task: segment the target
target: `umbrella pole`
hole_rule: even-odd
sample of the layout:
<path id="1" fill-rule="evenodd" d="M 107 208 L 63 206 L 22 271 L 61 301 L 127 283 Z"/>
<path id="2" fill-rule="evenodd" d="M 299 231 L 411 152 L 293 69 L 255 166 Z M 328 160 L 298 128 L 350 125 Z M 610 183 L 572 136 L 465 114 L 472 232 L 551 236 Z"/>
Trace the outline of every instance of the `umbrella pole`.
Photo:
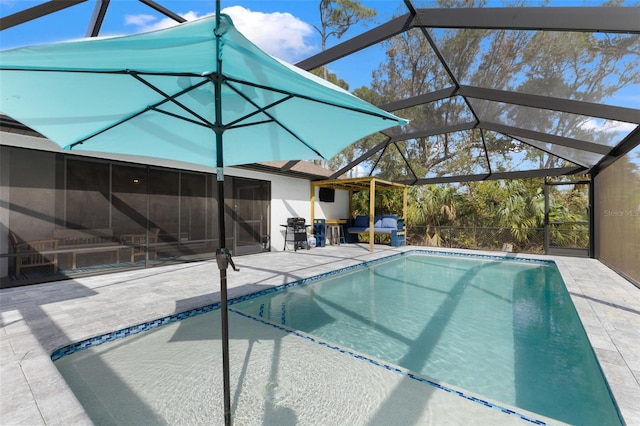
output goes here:
<path id="1" fill-rule="evenodd" d="M 221 256 L 227 257 L 225 225 L 224 208 L 225 203 L 224 192 L 224 175 L 222 178 L 218 177 L 218 209 L 220 236 L 220 248 L 216 256 L 220 273 L 221 316 L 222 348 L 223 380 L 224 404 L 224 417 L 226 426 L 231 426 L 230 394 L 229 351 L 228 318 L 227 281 L 227 265 L 224 259 L 220 259 Z M 222 171 L 221 167 L 217 173 Z"/>
<path id="2" fill-rule="evenodd" d="M 215 112 L 216 158 L 218 193 L 218 218 L 220 238 L 220 247 L 216 252 L 216 259 L 220 273 L 221 316 L 223 379 L 224 405 L 224 414 L 225 426 L 231 426 L 230 380 L 229 367 L 228 305 L 227 296 L 227 272 L 228 264 L 231 263 L 233 269 L 237 270 L 234 265 L 229 251 L 226 247 L 224 182 L 223 139 L 224 126 L 222 124 L 222 102 L 221 95 L 222 85 L 221 81 L 222 73 L 222 61 L 220 52 L 221 46 L 219 30 L 220 26 L 220 0 L 216 0 L 216 69 L 215 90 Z"/>
<path id="3" fill-rule="evenodd" d="M 225 202 L 224 191 L 224 178 L 222 166 L 217 169 L 218 195 L 218 217 L 220 237 L 220 247 L 216 252 L 216 260 L 220 271 L 221 323 L 222 356 L 223 376 L 224 410 L 225 425 L 228 426 L 232 425 L 231 418 L 229 359 L 228 307 L 227 290 L 227 270 L 229 263 L 235 271 L 238 271 L 232 259 L 229 251 L 225 246 L 226 237 L 224 211 Z"/>
<path id="4" fill-rule="evenodd" d="M 225 425 L 228 426 L 232 425 L 231 418 L 230 387 L 229 346 L 228 323 L 228 312 L 227 289 L 227 269 L 220 269 L 221 295 L 221 312 L 222 342 L 223 385 L 224 399 L 224 415 Z"/>
<path id="5" fill-rule="evenodd" d="M 216 252 L 216 260 L 220 271 L 221 323 L 222 356 L 223 374 L 224 410 L 225 425 L 231 426 L 230 401 L 229 354 L 228 319 L 227 280 L 227 270 L 229 257 L 225 242 L 226 238 L 225 227 L 224 206 L 225 202 L 224 191 L 224 175 L 220 176 L 222 172 L 222 168 L 218 168 L 217 178 L 219 238 L 220 238 L 219 248 Z"/>

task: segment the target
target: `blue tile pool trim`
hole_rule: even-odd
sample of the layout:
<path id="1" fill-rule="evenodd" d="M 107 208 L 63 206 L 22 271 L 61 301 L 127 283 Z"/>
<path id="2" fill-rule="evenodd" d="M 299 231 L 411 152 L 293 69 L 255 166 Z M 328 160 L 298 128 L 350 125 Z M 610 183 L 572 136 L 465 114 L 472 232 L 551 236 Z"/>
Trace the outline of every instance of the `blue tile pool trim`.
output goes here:
<path id="1" fill-rule="evenodd" d="M 440 256 L 450 256 L 502 261 L 529 263 L 545 265 L 555 265 L 554 261 L 548 260 L 514 257 L 510 256 L 454 252 L 423 249 L 416 249 L 364 262 L 325 273 L 265 289 L 258 292 L 241 296 L 228 300 L 229 306 L 293 287 L 306 284 L 337 275 L 357 270 L 412 254 L 424 254 Z M 54 350 L 51 355 L 51 360 L 55 361 L 77 352 L 166 325 L 192 317 L 219 309 L 220 301 L 212 304 L 168 316 L 93 337 Z M 230 309 L 233 312 L 246 317 L 316 343 L 366 361 L 372 364 L 406 376 L 450 393 L 454 393 L 466 399 L 500 411 L 506 414 L 517 416 L 526 421 L 539 425 L 547 425 L 543 421 L 534 419 L 498 405 L 467 395 L 460 391 L 452 389 L 409 372 L 385 364 L 349 350 L 335 346 L 294 330 Z"/>
<path id="2" fill-rule="evenodd" d="M 274 328 L 284 332 L 307 340 L 314 343 L 367 362 L 377 367 L 381 367 L 393 372 L 420 382 L 479 404 L 489 408 L 496 409 L 507 415 L 512 415 L 536 425 L 547 425 L 547 423 L 491 402 L 466 394 L 462 391 L 451 388 L 415 374 L 408 370 L 404 370 L 392 365 L 386 364 L 378 360 L 373 359 L 367 356 L 319 339 L 307 334 L 301 332 L 245 313 L 231 308 L 230 311 L 244 317 Z"/>
<path id="3" fill-rule="evenodd" d="M 550 260 L 513 257 L 505 256 L 481 254 L 471 254 L 443 251 L 438 251 L 423 249 L 416 249 L 364 262 L 359 264 L 346 267 L 318 275 L 276 286 L 256 292 L 234 298 L 228 301 L 229 306 L 255 298 L 282 291 L 292 287 L 306 284 L 330 277 L 354 271 L 380 263 L 385 262 L 409 255 L 416 254 L 421 254 L 473 258 L 487 260 L 493 260 L 511 262 L 539 264 L 540 265 L 555 265 L 555 262 Z"/>
<path id="4" fill-rule="evenodd" d="M 268 288 L 255 293 L 244 295 L 228 300 L 229 306 L 269 294 L 282 291 L 289 288 L 306 284 L 333 276 L 357 270 L 412 254 L 421 254 L 462 257 L 491 260 L 530 263 L 548 265 L 555 265 L 554 261 L 548 260 L 514 257 L 510 256 L 455 252 L 451 251 L 440 251 L 424 249 L 417 249 L 403 252 L 342 268 L 315 276 Z M 65 356 L 129 336 L 201 314 L 215 310 L 220 308 L 220 301 L 216 303 L 193 309 L 122 329 L 100 335 L 54 350 L 51 355 L 52 361 L 56 361 Z"/>
<path id="5" fill-rule="evenodd" d="M 440 251 L 425 249 L 413 249 L 415 250 L 410 250 L 403 253 L 404 255 L 413 254 L 446 255 L 444 256 L 474 258 L 492 260 L 512 262 L 528 263 L 548 265 L 555 265 L 554 261 L 546 259 L 537 259 L 522 257 L 517 257 L 514 255 L 498 255 L 474 253 L 467 253 L 447 251 Z"/>
<path id="6" fill-rule="evenodd" d="M 52 352 L 51 356 L 51 360 L 55 362 L 61 358 L 83 350 L 98 346 L 102 344 L 110 342 L 133 335 L 150 330 L 204 313 L 219 309 L 220 307 L 220 301 L 216 303 L 199 308 L 192 309 L 187 311 L 165 317 L 122 329 L 112 332 L 96 336 L 58 349 Z"/>

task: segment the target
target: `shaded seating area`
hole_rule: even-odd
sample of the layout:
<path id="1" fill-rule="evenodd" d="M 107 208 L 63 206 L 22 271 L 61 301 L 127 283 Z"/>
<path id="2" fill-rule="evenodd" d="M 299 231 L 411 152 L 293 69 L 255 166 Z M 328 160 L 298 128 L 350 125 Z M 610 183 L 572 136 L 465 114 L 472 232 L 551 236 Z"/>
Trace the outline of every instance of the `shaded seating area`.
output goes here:
<path id="1" fill-rule="evenodd" d="M 120 243 L 128 247 L 130 251 L 130 262 L 134 262 L 138 258 L 146 259 L 147 253 L 149 253 L 149 259 L 152 255 L 154 260 L 157 258 L 157 251 L 158 237 L 160 230 L 159 228 L 150 228 L 148 233 L 138 234 L 124 234 L 120 236 Z"/>
<path id="2" fill-rule="evenodd" d="M 9 232 L 9 240 L 12 250 L 11 257 L 13 261 L 15 276 L 24 278 L 25 268 L 33 269 L 51 266 L 51 270 L 44 269 L 37 271 L 36 275 L 51 273 L 55 275 L 60 270 L 71 270 L 104 264 L 118 265 L 122 260 L 133 262 L 140 258 L 146 259 L 147 252 L 150 258 L 156 259 L 160 228 L 151 228 L 148 233 L 136 234 L 126 234 L 115 236 L 112 229 L 107 228 L 85 229 L 75 229 L 61 228 L 53 231 L 52 238 L 25 241 L 13 232 Z M 122 259 L 123 252 L 127 257 Z"/>
<path id="3" fill-rule="evenodd" d="M 406 222 L 408 186 L 404 184 L 388 181 L 374 177 L 357 178 L 311 181 L 311 217 L 315 218 L 316 188 L 327 188 L 348 191 L 349 195 L 349 219 L 342 226 L 347 229 L 345 235 L 351 235 L 355 238 L 347 238 L 347 242 L 357 242 L 357 235 L 364 234 L 369 236 L 369 250 L 374 251 L 374 238 L 376 234 L 389 234 L 391 238 L 391 246 L 397 246 L 404 245 L 405 221 Z M 376 215 L 375 207 L 376 191 L 399 190 L 403 191 L 403 209 L 402 214 Z M 369 195 L 369 215 L 354 215 L 352 202 L 354 193 L 367 191 Z M 329 219 L 325 219 L 327 223 L 334 222 L 344 222 Z M 318 222 L 314 219 L 314 223 Z"/>
<path id="4" fill-rule="evenodd" d="M 397 215 L 393 214 L 394 215 L 380 215 L 374 216 L 373 229 L 374 234 L 382 234 L 390 236 L 390 245 L 395 247 L 405 245 L 405 238 L 404 219 L 398 219 Z M 352 235 L 356 234 L 369 234 L 371 230 L 370 225 L 370 220 L 369 216 L 363 215 L 357 215 L 350 225 L 347 229 L 347 232 Z M 355 242 L 350 237 L 349 242 Z"/>
<path id="5" fill-rule="evenodd" d="M 9 237 L 15 256 L 15 270 L 16 276 L 19 276 L 24 268 L 40 267 L 49 265 L 53 266 L 53 272 L 56 273 L 58 269 L 58 240 L 54 239 L 46 239 L 24 242 L 20 242 L 14 233 L 10 231 Z"/>
<path id="6" fill-rule="evenodd" d="M 120 252 L 123 248 L 118 241 L 114 237 L 113 230 L 109 228 L 98 228 L 94 229 L 56 229 L 53 233 L 53 238 L 58 241 L 58 248 L 61 253 L 70 253 L 70 269 L 77 269 L 78 265 L 78 256 L 85 256 L 98 253 L 109 253 L 112 259 L 116 263 L 120 263 Z"/>

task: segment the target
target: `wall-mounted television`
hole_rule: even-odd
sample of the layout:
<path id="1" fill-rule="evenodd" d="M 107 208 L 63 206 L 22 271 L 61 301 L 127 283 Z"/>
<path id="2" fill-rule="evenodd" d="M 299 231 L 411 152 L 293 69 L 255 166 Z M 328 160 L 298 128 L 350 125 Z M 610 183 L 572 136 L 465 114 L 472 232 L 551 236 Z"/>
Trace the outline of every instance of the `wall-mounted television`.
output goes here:
<path id="1" fill-rule="evenodd" d="M 335 200 L 335 189 L 331 188 L 320 187 L 319 190 L 319 200 L 322 202 L 334 202 Z"/>

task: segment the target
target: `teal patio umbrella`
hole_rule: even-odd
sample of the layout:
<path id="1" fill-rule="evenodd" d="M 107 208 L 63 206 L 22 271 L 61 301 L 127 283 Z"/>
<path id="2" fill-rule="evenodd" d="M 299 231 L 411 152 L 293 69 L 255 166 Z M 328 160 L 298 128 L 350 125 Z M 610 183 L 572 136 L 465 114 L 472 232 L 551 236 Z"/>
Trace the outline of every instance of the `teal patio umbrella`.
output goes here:
<path id="1" fill-rule="evenodd" d="M 223 166 L 278 160 L 327 159 L 362 137 L 406 122 L 313 75 L 281 61 L 263 52 L 236 30 L 229 16 L 219 14 L 219 3 L 215 16 L 148 33 L 114 38 L 85 40 L 0 51 L 0 111 L 35 130 L 67 150 L 82 150 L 163 158 L 216 167 L 218 184 L 218 211 L 220 246 L 216 253 L 220 275 L 225 414 L 225 424 L 231 423 L 228 350 L 227 287 L 226 271 L 229 263 L 235 268 L 225 244 Z"/>

